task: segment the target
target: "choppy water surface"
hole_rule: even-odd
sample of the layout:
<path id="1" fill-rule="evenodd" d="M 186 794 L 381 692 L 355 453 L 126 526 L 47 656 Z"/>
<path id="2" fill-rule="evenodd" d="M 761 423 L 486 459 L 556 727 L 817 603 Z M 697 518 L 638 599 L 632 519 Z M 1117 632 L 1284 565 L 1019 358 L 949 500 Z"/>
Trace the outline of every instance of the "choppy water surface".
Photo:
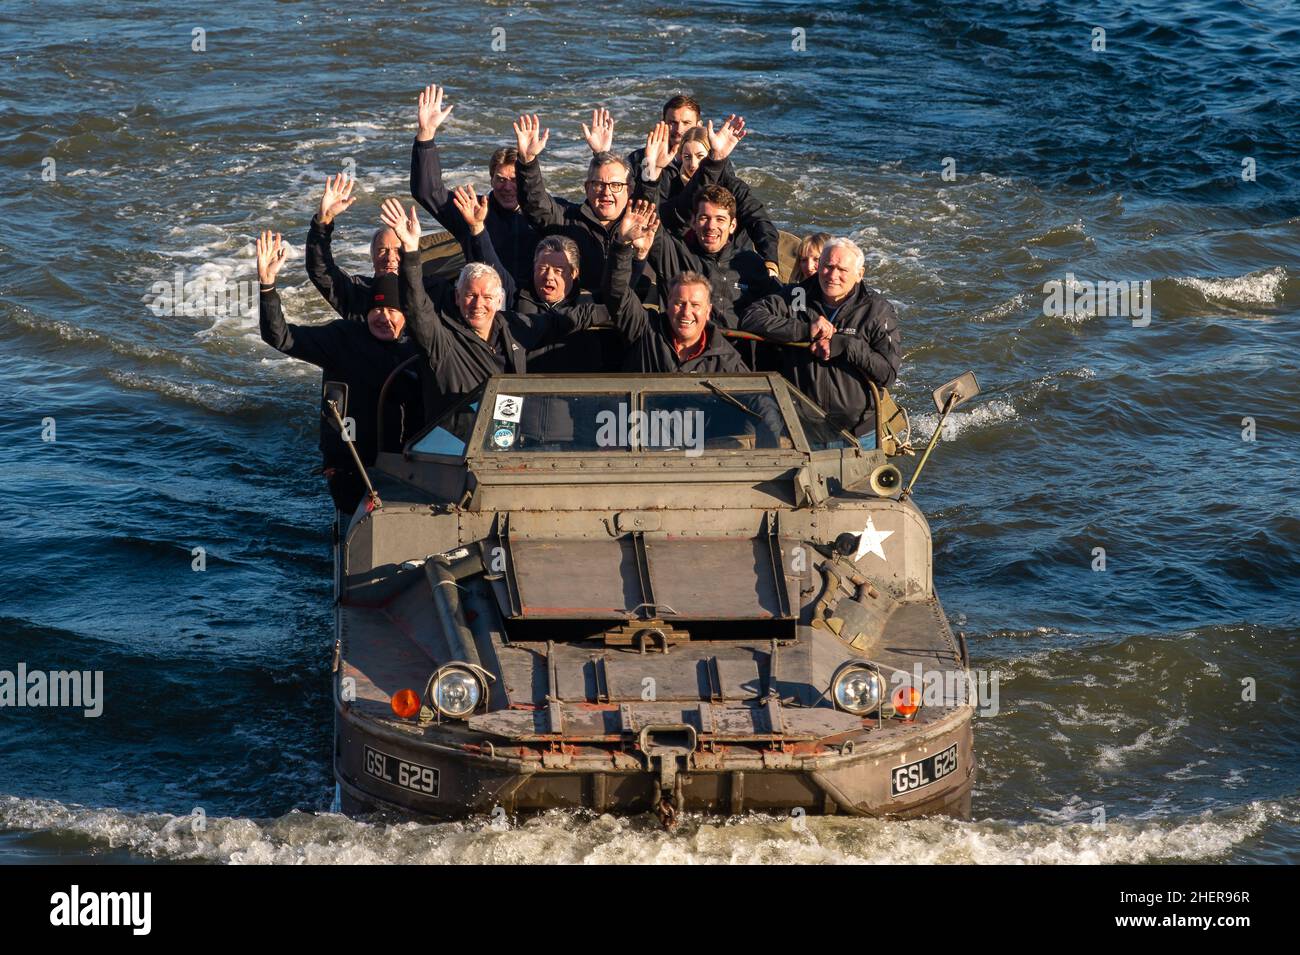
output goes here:
<path id="1" fill-rule="evenodd" d="M 0 668 L 104 670 L 105 714 L 0 710 L 0 861 L 67 858 L 226 861 L 852 861 L 1031 862 L 1294 861 L 1300 851 L 1300 766 L 1296 674 L 1300 667 L 1300 516 L 1296 513 L 1300 194 L 1300 14 L 1291 3 L 1013 3 L 849 5 L 831 11 L 782 3 L 626 4 L 603 26 L 583 4 L 334 4 L 8 5 L 0 15 L 0 156 L 9 186 L 0 197 L 0 370 L 7 384 L 0 445 L 6 504 L 0 511 Z M 329 317 L 302 272 L 301 243 L 324 176 L 354 162 L 363 196 L 338 227 L 339 259 L 359 270 L 381 198 L 404 194 L 416 89 L 432 80 L 448 85 L 457 110 L 440 136 L 452 180 L 486 184 L 485 159 L 518 112 L 540 110 L 554 132 L 545 159 L 556 190 L 577 190 L 583 111 L 604 103 L 620 118 L 618 146 L 631 149 L 671 92 L 693 90 L 714 117 L 740 111 L 755 131 L 736 158 L 780 226 L 852 234 L 869 250 L 868 277 L 899 306 L 907 355 L 899 391 L 924 436 L 935 426 L 928 389 L 971 367 L 986 394 L 959 413 L 917 493 L 935 532 L 936 584 L 981 666 L 1000 674 L 1001 710 L 975 727 L 981 765 L 972 821 L 690 820 L 672 835 L 648 821 L 552 814 L 519 826 L 358 822 L 330 814 L 328 503 L 314 467 L 316 370 L 280 358 L 259 341 L 254 312 L 162 317 L 148 307 L 172 276 L 255 282 L 250 240 L 263 227 L 284 231 L 295 249 L 282 283 L 291 320 Z M 1103 314 L 1044 315 L 1044 282 L 1149 279 L 1155 308 L 1148 327 Z M 806 29 L 808 52 L 790 50 L 794 28 Z M 1090 50 L 1093 27 L 1106 29 L 1106 52 Z M 208 570 L 191 571 L 192 549 L 202 546 Z M 41 441 L 44 418 L 55 419 L 57 441 Z M 491 50 L 495 26 L 505 28 L 506 51 Z"/>

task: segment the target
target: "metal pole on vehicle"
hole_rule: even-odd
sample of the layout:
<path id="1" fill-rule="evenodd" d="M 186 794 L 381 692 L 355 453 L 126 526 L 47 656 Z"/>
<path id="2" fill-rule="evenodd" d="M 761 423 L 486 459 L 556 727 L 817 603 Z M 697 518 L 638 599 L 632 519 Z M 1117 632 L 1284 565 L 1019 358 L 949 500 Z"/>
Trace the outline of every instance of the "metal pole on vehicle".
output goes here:
<path id="1" fill-rule="evenodd" d="M 382 502 L 370 481 L 369 477 L 352 441 L 348 439 L 346 427 L 339 412 L 337 404 L 333 399 L 327 399 L 325 403 L 339 429 L 340 434 L 352 457 L 367 490 L 368 511 L 382 506 Z"/>
<path id="2" fill-rule="evenodd" d="M 952 408 L 957 396 L 955 392 L 949 395 L 933 434 L 905 489 L 900 493 L 899 502 L 904 501 L 909 497 L 913 487 L 940 437 L 943 425 Z"/>

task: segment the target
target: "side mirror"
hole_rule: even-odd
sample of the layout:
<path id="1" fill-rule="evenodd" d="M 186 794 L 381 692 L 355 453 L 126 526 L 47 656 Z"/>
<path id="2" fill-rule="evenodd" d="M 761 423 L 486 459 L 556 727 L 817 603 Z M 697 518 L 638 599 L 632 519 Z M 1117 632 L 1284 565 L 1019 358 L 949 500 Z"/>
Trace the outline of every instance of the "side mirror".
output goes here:
<path id="1" fill-rule="evenodd" d="M 940 413 L 953 410 L 979 394 L 980 389 L 973 372 L 967 372 L 939 387 L 932 394 L 936 409 Z"/>
<path id="2" fill-rule="evenodd" d="M 330 425 L 337 431 L 341 431 L 341 421 L 346 418 L 348 390 L 346 383 L 327 381 L 323 384 L 322 403 L 322 414 Z M 337 416 L 331 412 L 331 403 L 337 412 Z"/>

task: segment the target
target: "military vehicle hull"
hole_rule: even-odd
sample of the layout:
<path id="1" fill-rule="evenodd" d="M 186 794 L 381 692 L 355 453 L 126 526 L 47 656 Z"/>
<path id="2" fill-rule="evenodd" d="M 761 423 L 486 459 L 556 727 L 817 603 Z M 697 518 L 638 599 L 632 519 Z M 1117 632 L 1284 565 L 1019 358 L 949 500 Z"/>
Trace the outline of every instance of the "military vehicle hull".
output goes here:
<path id="1" fill-rule="evenodd" d="M 511 815 L 557 809 L 632 814 L 661 811 L 661 773 L 633 747 L 612 751 L 559 743 L 555 748 L 487 746 L 448 734 L 443 740 L 422 739 L 340 708 L 336 710 L 335 773 L 344 813 L 363 814 L 379 811 L 442 819 L 492 814 L 498 807 Z M 802 744 L 783 750 L 738 751 L 737 746 L 693 753 L 685 770 L 678 772 L 681 811 L 733 816 L 746 812 L 787 813 L 798 808 L 811 815 L 829 814 L 898 818 L 938 815 L 969 819 L 975 766 L 970 711 L 959 711 L 903 740 L 846 747 L 844 743 Z M 918 771 L 915 788 L 898 795 L 893 791 L 895 771 L 955 749 L 955 771 L 934 781 Z M 401 764 L 435 771 L 436 792 L 418 792 L 398 779 Z M 419 779 L 408 769 L 406 779 Z"/>
<path id="2" fill-rule="evenodd" d="M 475 401 L 472 431 L 428 435 L 400 455 L 383 455 L 371 473 L 380 502 L 353 515 L 336 548 L 335 770 L 344 812 L 384 811 L 438 819 L 564 809 L 622 813 L 656 812 L 668 823 L 682 812 L 838 814 L 901 818 L 933 814 L 968 817 L 975 770 L 972 684 L 964 642 L 954 636 L 932 587 L 930 531 L 918 507 L 903 497 L 882 453 L 829 437 L 803 399 L 776 376 L 717 376 L 709 384 L 684 376 L 501 376 Z M 712 435 L 695 454 L 643 453 L 569 452 L 592 401 L 621 388 L 630 407 L 697 403 Z M 476 693 L 461 713 L 441 694 L 442 676 L 452 672 Z M 715 382 L 723 382 L 753 408 L 735 414 Z M 546 424 L 529 424 L 528 409 L 541 410 Z M 499 417 L 505 400 L 523 416 Z"/>

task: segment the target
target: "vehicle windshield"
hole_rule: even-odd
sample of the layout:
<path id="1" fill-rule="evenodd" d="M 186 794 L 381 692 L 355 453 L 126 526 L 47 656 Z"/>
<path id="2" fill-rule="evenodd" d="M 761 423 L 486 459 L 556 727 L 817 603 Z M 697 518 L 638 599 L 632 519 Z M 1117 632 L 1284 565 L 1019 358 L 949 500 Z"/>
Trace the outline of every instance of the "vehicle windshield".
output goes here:
<path id="1" fill-rule="evenodd" d="M 634 407 L 629 393 L 496 394 L 491 420 L 484 436 L 482 450 L 494 452 L 676 452 L 692 456 L 709 450 L 793 448 L 792 442 L 775 398 L 768 392 L 755 390 L 726 392 L 711 393 L 671 391 L 642 393 L 641 407 Z"/>
<path id="2" fill-rule="evenodd" d="M 420 453 L 458 457 L 463 457 L 474 426 L 481 400 L 482 388 L 468 395 L 449 411 L 445 413 L 431 429 L 412 444 L 409 450 Z"/>
<path id="3" fill-rule="evenodd" d="M 625 414 L 630 398 L 629 393 L 548 393 L 508 394 L 503 392 L 496 395 L 481 450 L 499 452 L 595 452 L 629 450 L 626 445 L 620 445 L 604 426 L 607 419 L 617 420 L 620 410 Z"/>
<path id="4" fill-rule="evenodd" d="M 789 393 L 811 451 L 818 451 L 847 448 L 857 445 L 851 435 L 831 423 L 823 410 L 793 389 Z"/>
<path id="5" fill-rule="evenodd" d="M 647 450 L 664 451 L 683 450 L 687 453 L 700 453 L 705 450 L 793 448 L 777 402 L 770 393 L 758 391 L 728 391 L 724 393 L 645 393 L 643 402 L 645 411 L 644 434 L 639 443 Z"/>

